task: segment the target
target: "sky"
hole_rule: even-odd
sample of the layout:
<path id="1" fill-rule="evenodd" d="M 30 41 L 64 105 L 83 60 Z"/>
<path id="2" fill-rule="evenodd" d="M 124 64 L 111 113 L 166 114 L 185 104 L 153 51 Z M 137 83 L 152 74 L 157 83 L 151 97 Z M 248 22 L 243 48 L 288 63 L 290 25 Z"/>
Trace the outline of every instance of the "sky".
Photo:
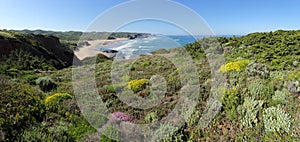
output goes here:
<path id="1" fill-rule="evenodd" d="M 299 18 L 300 1 L 296 0 L 173 0 L 191 9 L 203 18 L 215 34 L 229 35 L 241 35 L 256 32 L 263 32 L 274 31 L 279 29 L 288 30 L 295 30 L 300 29 L 300 16 Z M 13 29 L 17 30 L 28 29 L 32 30 L 37 29 L 60 31 L 85 31 L 94 20 L 102 14 L 122 3 L 129 1 L 127 0 L 45 0 L 0 0 L 0 29 Z M 141 32 L 168 34 L 184 34 L 184 31 L 169 23 L 148 20 L 146 21 L 135 22 L 121 28 L 120 31 Z M 162 13 L 166 12 L 166 9 L 156 8 L 152 9 Z M 184 20 L 185 22 L 189 22 L 189 20 Z M 131 8 L 127 10 L 130 12 Z"/>

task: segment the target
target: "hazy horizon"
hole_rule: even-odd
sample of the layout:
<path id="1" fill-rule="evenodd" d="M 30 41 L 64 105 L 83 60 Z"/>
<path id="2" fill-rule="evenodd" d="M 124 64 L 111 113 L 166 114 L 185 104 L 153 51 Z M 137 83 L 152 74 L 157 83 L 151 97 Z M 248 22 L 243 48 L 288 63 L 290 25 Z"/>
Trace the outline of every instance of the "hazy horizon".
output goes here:
<path id="1" fill-rule="evenodd" d="M 2 28 L 4 29 L 0 29 L 1 30 L 6 30 L 10 31 L 11 30 L 20 31 L 24 30 L 35 31 L 41 30 L 42 31 L 61 32 L 87 32 L 85 33 L 94 32 L 100 32 L 106 33 L 104 32 L 111 33 L 116 32 L 133 33 L 146 33 L 155 35 L 159 35 L 174 36 L 194 36 L 190 34 L 169 34 L 153 33 L 144 32 L 134 31 L 103 31 L 88 31 L 72 30 L 60 30 L 44 29 L 8 29 Z M 280 30 L 289 31 L 300 30 L 300 29 L 275 29 L 277 30 L 265 31 L 255 31 L 247 33 L 241 34 L 214 34 L 217 36 L 242 36 L 247 35 L 253 33 L 259 33 L 270 32 L 274 32 Z M 193 35 L 196 36 L 208 36 L 206 35 Z"/>

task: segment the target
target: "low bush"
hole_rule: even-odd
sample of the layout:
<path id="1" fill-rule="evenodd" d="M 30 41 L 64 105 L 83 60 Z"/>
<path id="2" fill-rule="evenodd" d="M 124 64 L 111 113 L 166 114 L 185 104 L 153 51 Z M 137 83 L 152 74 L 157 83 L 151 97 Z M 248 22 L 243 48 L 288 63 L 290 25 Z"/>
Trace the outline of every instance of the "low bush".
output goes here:
<path id="1" fill-rule="evenodd" d="M 226 114 L 227 117 L 231 120 L 235 119 L 237 116 L 237 108 L 239 104 L 240 99 L 237 95 L 237 88 L 235 87 L 231 88 L 233 89 L 226 90 L 222 101 L 224 110 L 225 110 Z"/>
<path id="2" fill-rule="evenodd" d="M 95 133 L 97 130 L 90 125 L 89 122 L 88 122 L 82 117 L 81 117 L 75 121 L 77 122 L 75 123 L 70 125 L 69 130 L 68 128 L 68 133 L 69 135 L 77 140 L 80 140 L 92 133 Z"/>
<path id="3" fill-rule="evenodd" d="M 246 72 L 248 76 L 258 76 L 262 78 L 266 78 L 269 77 L 270 73 L 270 70 L 265 64 L 253 62 L 251 62 L 247 65 L 246 70 Z"/>
<path id="4" fill-rule="evenodd" d="M 52 78 L 48 77 L 41 77 L 36 80 L 36 84 L 40 86 L 39 87 L 42 89 L 40 90 L 46 91 L 44 92 L 50 91 L 56 88 L 57 86 L 57 85 Z"/>
<path id="5" fill-rule="evenodd" d="M 161 49 L 159 49 L 153 52 L 150 53 L 154 54 L 165 54 L 169 53 L 169 51 L 163 48 Z"/>
<path id="6" fill-rule="evenodd" d="M 158 121 L 158 117 L 156 113 L 154 112 L 152 112 L 148 114 L 145 116 L 145 122 L 148 123 L 152 123 Z"/>
<path id="7" fill-rule="evenodd" d="M 285 112 L 285 111 L 280 108 L 280 106 L 274 107 L 275 106 L 268 108 L 265 111 L 264 109 L 263 117 L 263 121 L 266 133 L 267 132 L 279 132 L 282 130 L 288 133 L 290 129 L 291 121 L 291 116 Z"/>
<path id="8" fill-rule="evenodd" d="M 227 72 L 235 71 L 238 72 L 243 72 L 248 64 L 250 63 L 250 60 L 244 59 L 245 60 L 240 60 L 232 62 L 226 63 L 228 64 L 222 65 L 219 70 L 219 71 L 224 73 Z"/>
<path id="9" fill-rule="evenodd" d="M 147 79 L 141 79 L 139 80 L 133 80 L 128 83 L 128 88 L 130 89 L 136 93 L 139 91 L 143 90 L 149 82 L 149 80 Z"/>
<path id="10" fill-rule="evenodd" d="M 37 82 L 36 81 L 40 76 L 34 74 L 31 74 L 24 76 L 24 78 L 26 81 L 32 85 L 33 85 Z"/>
<path id="11" fill-rule="evenodd" d="M 287 76 L 289 80 L 294 80 L 292 81 L 299 80 L 300 78 L 300 71 L 296 72 L 293 72 L 288 74 Z"/>
<path id="12" fill-rule="evenodd" d="M 110 126 L 106 127 L 102 132 L 102 136 L 101 134 L 100 141 L 103 142 L 117 142 L 118 139 L 119 141 L 120 136 L 120 132 L 117 130 L 119 129 L 117 129 L 112 126 Z"/>
<path id="13" fill-rule="evenodd" d="M 50 125 L 44 122 L 40 125 L 31 127 L 31 128 L 24 131 L 21 135 L 21 141 L 59 141 L 70 142 L 75 140 L 74 137 L 73 137 L 68 133 L 69 123 L 63 122 L 64 121 L 61 121 L 57 122 L 51 126 L 48 126 Z"/>
<path id="14" fill-rule="evenodd" d="M 69 94 L 65 93 L 56 93 L 56 94 L 46 97 L 45 102 L 47 110 L 53 110 L 53 111 L 57 109 L 58 108 L 58 104 L 63 101 L 63 100 L 72 98 L 73 97 Z"/>
<path id="15" fill-rule="evenodd" d="M 163 141 L 172 141 L 172 133 L 173 133 L 179 128 L 170 123 L 161 123 L 159 128 L 155 131 L 155 135 L 153 135 L 151 140 L 153 141 L 157 141 L 163 138 L 162 142 Z"/>
<path id="16" fill-rule="evenodd" d="M 152 63 L 149 61 L 145 61 L 141 63 L 141 66 L 146 67 L 150 65 Z"/>
<path id="17" fill-rule="evenodd" d="M 263 101 L 257 101 L 252 98 L 248 97 L 246 97 L 243 104 L 237 108 L 241 118 L 241 122 L 242 126 L 246 127 L 247 128 L 251 128 L 257 126 L 258 122 L 258 112 L 262 109 Z"/>
<path id="18" fill-rule="evenodd" d="M 284 90 L 278 90 L 274 92 L 276 93 L 272 96 L 272 100 L 277 101 L 284 102 L 289 95 L 290 94 L 288 90 L 286 89 L 282 89 Z"/>
<path id="19" fill-rule="evenodd" d="M 282 71 L 274 71 L 270 72 L 270 78 L 272 79 L 283 80 L 287 77 L 286 72 Z"/>
<path id="20" fill-rule="evenodd" d="M 19 135 L 21 130 L 31 125 L 41 121 L 44 116 L 44 104 L 39 96 L 35 92 L 32 87 L 28 84 L 13 83 L 2 81 L 0 83 L 1 90 L 0 88 L 0 106 L 1 110 L 0 117 L 0 130 L 5 133 L 5 139 L 10 141 L 14 141 Z"/>
<path id="21" fill-rule="evenodd" d="M 266 100 L 270 99 L 274 92 L 274 90 L 273 86 L 270 85 L 266 82 L 262 80 L 255 80 L 255 81 L 249 84 L 248 87 L 249 92 L 252 98 L 253 97 L 254 99 L 261 100 Z"/>

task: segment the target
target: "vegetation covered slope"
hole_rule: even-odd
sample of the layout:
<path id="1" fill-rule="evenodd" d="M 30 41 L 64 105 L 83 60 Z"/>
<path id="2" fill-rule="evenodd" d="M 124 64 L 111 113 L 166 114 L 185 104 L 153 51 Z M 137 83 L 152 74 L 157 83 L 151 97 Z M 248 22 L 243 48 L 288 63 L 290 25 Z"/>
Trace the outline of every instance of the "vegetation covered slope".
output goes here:
<path id="1" fill-rule="evenodd" d="M 105 39 L 124 38 L 130 38 L 132 39 L 142 37 L 146 37 L 151 35 L 147 33 L 138 33 L 120 32 L 112 32 L 114 33 L 106 32 L 81 32 L 75 31 L 59 32 L 53 31 L 35 30 L 19 30 L 21 31 L 16 31 L 18 32 L 30 34 L 38 34 L 52 36 L 58 37 L 60 40 L 73 41 L 77 41 L 81 39 L 82 40 L 94 40 Z"/>
<path id="2" fill-rule="evenodd" d="M 0 61 L 2 65 L 3 70 L 8 70 L 12 68 L 23 70 L 34 69 L 60 69 L 71 66 L 73 63 L 73 58 L 75 63 L 80 63 L 79 59 L 75 56 L 72 50 L 65 46 L 61 44 L 58 38 L 53 36 L 38 35 L 26 34 L 15 32 L 3 30 L 0 33 L 0 56 L 1 60 Z M 4 65 L 10 65 L 8 66 Z"/>
<path id="3" fill-rule="evenodd" d="M 222 44 L 215 44 L 212 39 L 205 39 L 183 46 L 192 57 L 198 72 L 200 94 L 194 111 L 190 112 L 192 114 L 184 124 L 171 134 L 166 136 L 162 141 L 285 141 L 300 141 L 300 82 L 300 74 L 297 62 L 299 61 L 297 47 L 300 43 L 298 39 L 299 31 L 277 31 L 269 33 L 255 33 L 240 37 L 225 38 L 221 37 L 216 39 Z M 115 141 L 96 131 L 86 120 L 82 115 L 76 103 L 72 86 L 72 67 L 52 72 L 40 73 L 30 72 L 23 74 L 0 76 L 1 111 L 0 116 L 0 141 Z M 178 68 L 167 59 L 158 55 L 140 57 L 131 64 L 128 59 L 124 66 L 130 71 L 128 75 L 122 77 L 129 82 L 112 85 L 111 72 L 113 61 L 99 56 L 96 63 L 95 77 L 99 95 L 113 117 L 119 118 L 124 121 L 141 124 L 156 122 L 165 118 L 178 102 L 180 97 L 179 92 L 184 86 L 180 79 L 180 72 L 183 68 Z M 132 107 L 120 100 L 116 92 L 125 88 L 133 90 L 136 95 L 144 98 L 151 95 L 151 78 L 154 74 L 164 78 L 166 82 L 166 93 L 162 94 L 163 98 L 159 104 L 152 108 L 143 110 Z M 208 60 L 204 52 L 208 45 L 213 46 L 215 54 L 225 54 L 226 61 L 217 71 L 227 77 L 225 87 L 213 88 L 212 84 L 211 71 Z M 216 96 L 223 95 L 220 100 L 223 106 L 207 127 L 201 128 L 199 123 L 211 92 L 215 92 Z M 96 112 L 90 116 L 100 124 L 105 124 L 108 120 Z M 112 127 L 107 127 L 103 132 L 121 138 L 119 131 Z M 78 68 L 91 69 L 92 57 L 84 61 L 85 65 Z M 162 52 L 164 55 L 176 53 L 180 48 Z M 156 131 L 158 135 L 163 134 L 164 129 Z M 167 125 L 162 128 L 173 128 Z M 136 135 L 128 132 L 131 137 Z M 29 107 L 23 107 L 29 104 Z M 94 105 L 91 101 L 90 105 Z"/>
<path id="4" fill-rule="evenodd" d="M 223 45 L 226 52 L 231 51 L 227 55 L 229 60 L 235 60 L 239 57 L 256 60 L 259 62 L 267 64 L 271 69 L 281 70 L 284 69 L 293 69 L 297 65 L 300 60 L 300 31 L 287 31 L 279 30 L 274 32 L 254 33 L 241 37 L 223 38 L 219 40 Z"/>

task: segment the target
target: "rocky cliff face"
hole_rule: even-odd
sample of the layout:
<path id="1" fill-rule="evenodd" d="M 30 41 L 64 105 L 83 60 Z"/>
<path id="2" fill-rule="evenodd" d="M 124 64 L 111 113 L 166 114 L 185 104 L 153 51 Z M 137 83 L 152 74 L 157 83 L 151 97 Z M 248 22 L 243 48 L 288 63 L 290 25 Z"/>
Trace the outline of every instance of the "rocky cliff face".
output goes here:
<path id="1" fill-rule="evenodd" d="M 38 57 L 45 58 L 46 60 L 51 62 L 56 69 L 59 69 L 73 65 L 73 61 L 76 65 L 80 64 L 80 60 L 75 56 L 72 50 L 62 45 L 57 37 L 52 36 L 23 34 L 9 32 L 10 36 L 6 36 L 6 37 L 0 34 L 0 57 L 7 56 L 13 51 L 16 50 L 23 50 L 29 52 L 33 55 Z"/>

